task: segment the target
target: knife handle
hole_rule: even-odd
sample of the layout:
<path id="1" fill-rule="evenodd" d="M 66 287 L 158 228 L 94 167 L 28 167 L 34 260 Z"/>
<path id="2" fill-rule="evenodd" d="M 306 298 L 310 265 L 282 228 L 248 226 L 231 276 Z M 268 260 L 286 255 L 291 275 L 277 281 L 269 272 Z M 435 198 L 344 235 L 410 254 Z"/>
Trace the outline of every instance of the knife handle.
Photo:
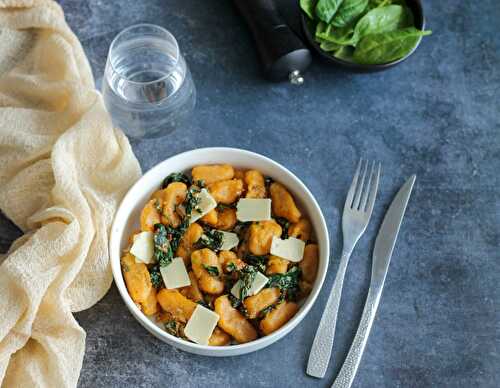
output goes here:
<path id="1" fill-rule="evenodd" d="M 331 388 L 350 388 L 353 382 L 365 348 L 378 307 L 382 291 L 382 287 L 370 287 L 365 304 L 361 319 L 354 339 L 348 354 L 340 371 Z"/>
<path id="2" fill-rule="evenodd" d="M 314 338 L 309 357 L 306 373 L 311 376 L 319 378 L 323 378 L 327 370 L 331 356 L 335 333 L 340 301 L 346 269 L 352 249 L 348 250 L 344 250 L 341 257 L 338 271 L 335 278 L 334 283 Z"/>

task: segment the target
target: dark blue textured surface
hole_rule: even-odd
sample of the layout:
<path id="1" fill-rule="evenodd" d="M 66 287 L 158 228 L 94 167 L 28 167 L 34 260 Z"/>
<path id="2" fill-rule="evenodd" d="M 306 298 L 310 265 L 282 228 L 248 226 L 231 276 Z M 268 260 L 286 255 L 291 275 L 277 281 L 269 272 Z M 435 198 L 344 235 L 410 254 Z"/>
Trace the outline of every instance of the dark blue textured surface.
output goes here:
<path id="1" fill-rule="evenodd" d="M 167 138 L 134 143 L 134 149 L 144 170 L 178 152 L 205 146 L 231 146 L 249 149 L 273 158 L 293 171 L 308 185 L 322 207 L 331 232 L 332 250 L 331 269 L 317 303 L 299 327 L 279 342 L 259 352 L 235 358 L 213 359 L 181 352 L 153 338 L 129 315 L 114 286 L 104 299 L 89 310 L 76 315 L 87 332 L 87 351 L 80 380 L 81 387 L 119 386 L 170 387 L 222 386 L 263 387 L 329 386 L 341 364 L 357 326 L 369 280 L 371 247 L 381 218 L 393 194 L 406 177 L 416 172 L 417 181 L 392 261 L 378 314 L 354 386 L 359 387 L 496 387 L 500 385 L 500 109 L 500 3 L 496 0 L 476 2 L 424 1 L 429 28 L 434 32 L 407 62 L 387 72 L 357 76 L 316 62 L 309 70 L 303 87 L 268 83 L 262 79 L 250 35 L 229 0 L 61 1 L 62 5 L 70 25 L 81 40 L 97 78 L 101 78 L 109 43 L 121 29 L 138 22 L 152 22 L 168 28 L 178 39 L 194 76 L 198 92 L 198 105 L 191 121 Z M 383 167 L 380 194 L 371 224 L 358 245 L 348 268 L 331 367 L 324 381 L 311 378 L 304 373 L 308 351 L 337 267 L 340 248 L 339 215 L 357 158 L 361 157 L 381 160 Z M 15 234 L 14 228 L 1 221 L 2 243 L 4 250 Z"/>

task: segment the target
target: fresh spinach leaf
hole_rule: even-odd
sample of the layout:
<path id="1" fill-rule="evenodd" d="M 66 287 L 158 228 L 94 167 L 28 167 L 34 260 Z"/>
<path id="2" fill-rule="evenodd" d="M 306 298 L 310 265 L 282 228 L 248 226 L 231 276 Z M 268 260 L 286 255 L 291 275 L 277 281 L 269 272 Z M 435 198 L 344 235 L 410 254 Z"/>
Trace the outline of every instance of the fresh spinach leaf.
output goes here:
<path id="1" fill-rule="evenodd" d="M 374 9 L 365 14 L 357 23 L 354 29 L 354 33 L 351 42 L 354 47 L 365 36 L 371 34 L 378 34 L 412 26 L 412 22 L 411 12 L 405 7 L 398 5 L 389 5 L 391 6 L 379 7 Z"/>
<path id="2" fill-rule="evenodd" d="M 368 0 L 344 0 L 338 9 L 330 24 L 336 27 L 345 27 L 353 23 L 363 12 L 366 8 L 368 4 Z"/>
<path id="3" fill-rule="evenodd" d="M 377 34 L 371 34 L 367 35 L 361 39 L 354 52 L 353 58 L 357 63 L 366 64 L 383 64 L 403 57 L 409 53 L 416 45 L 422 36 L 430 35 L 432 31 L 421 31 L 413 27 L 404 29 Z"/>
<path id="4" fill-rule="evenodd" d="M 335 52 L 345 46 L 342 46 L 338 44 L 326 41 L 322 41 L 320 44 L 320 47 L 323 51 L 328 52 Z"/>
<path id="5" fill-rule="evenodd" d="M 219 275 L 219 269 L 215 266 L 210 266 L 203 264 L 204 269 L 210 274 L 208 275 L 210 275 L 214 277 L 218 277 Z"/>
<path id="6" fill-rule="evenodd" d="M 315 18 L 315 9 L 317 1 L 318 0 L 300 0 L 300 6 L 301 8 L 311 20 Z"/>
<path id="7" fill-rule="evenodd" d="M 330 23 L 341 4 L 342 4 L 343 0 L 319 0 L 316 5 L 316 16 L 321 20 L 327 23 Z"/>
<path id="8" fill-rule="evenodd" d="M 332 53 L 337 58 L 341 59 L 348 62 L 352 62 L 353 61 L 354 47 L 348 45 L 342 46 Z"/>
<path id="9" fill-rule="evenodd" d="M 161 186 L 163 190 L 165 188 L 171 183 L 174 182 L 180 182 L 184 183 L 189 186 L 192 184 L 192 180 L 186 175 L 182 173 L 170 173 L 163 181 Z"/>
<path id="10" fill-rule="evenodd" d="M 322 40 L 327 42 L 334 43 L 341 46 L 351 44 L 353 36 L 353 28 L 350 26 L 339 28 L 333 27 L 332 25 L 328 25 L 324 30 L 322 29 L 316 30 L 316 37 Z"/>

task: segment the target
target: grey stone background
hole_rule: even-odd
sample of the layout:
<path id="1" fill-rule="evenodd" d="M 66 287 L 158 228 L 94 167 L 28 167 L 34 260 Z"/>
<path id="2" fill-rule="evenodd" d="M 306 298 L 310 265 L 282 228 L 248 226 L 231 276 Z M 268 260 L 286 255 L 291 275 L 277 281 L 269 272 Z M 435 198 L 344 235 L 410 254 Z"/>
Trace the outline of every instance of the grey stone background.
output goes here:
<path id="1" fill-rule="evenodd" d="M 500 4 L 497 0 L 469 1 L 424 1 L 428 25 L 434 32 L 407 62 L 391 70 L 375 74 L 353 74 L 316 61 L 306 75 L 306 84 L 299 88 L 284 84 L 271 84 L 262 79 L 251 36 L 229 0 L 205 0 L 89 1 L 61 0 L 69 24 L 80 39 L 89 58 L 96 78 L 102 77 L 108 46 L 119 30 L 138 22 L 156 23 L 169 29 L 178 39 L 194 76 L 198 92 L 198 105 L 190 122 L 165 139 L 134 142 L 133 147 L 144 171 L 168 157 L 186 150 L 207 146 L 232 146 L 253 150 L 277 160 L 298 175 L 315 194 L 328 221 L 332 245 L 330 270 L 323 291 L 310 313 L 294 331 L 274 345 L 250 355 L 219 359 L 196 356 L 174 349 L 149 335 L 130 315 L 114 287 L 96 306 L 75 316 L 87 332 L 87 349 L 79 386 L 189 387 L 206 386 L 271 387 L 330 386 L 341 365 L 357 326 L 369 281 L 371 250 L 377 228 L 394 192 L 410 174 L 417 173 L 417 181 L 391 264 L 379 311 L 354 386 L 360 387 L 500 387 L 500 125 Z M 355 251 L 348 268 L 331 366 L 325 380 L 310 379 L 304 372 L 309 348 L 337 268 L 341 242 L 339 231 L 341 208 L 357 160 L 361 157 L 379 160 L 383 166 L 380 194 L 372 222 Z M 5 251 L 19 232 L 3 217 L 0 221 L 0 250 Z M 293 12 L 294 0 L 283 3 Z"/>

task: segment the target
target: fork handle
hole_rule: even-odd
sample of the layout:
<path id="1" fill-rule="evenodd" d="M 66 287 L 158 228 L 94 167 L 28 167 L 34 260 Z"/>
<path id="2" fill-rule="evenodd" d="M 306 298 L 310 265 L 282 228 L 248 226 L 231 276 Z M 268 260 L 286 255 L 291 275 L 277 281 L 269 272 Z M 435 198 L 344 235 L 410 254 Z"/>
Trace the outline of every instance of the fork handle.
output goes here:
<path id="1" fill-rule="evenodd" d="M 378 307 L 382 290 L 381 286 L 373 288 L 372 285 L 369 290 L 360 322 L 354 339 L 348 354 L 340 371 L 331 388 L 350 388 L 353 382 L 365 348 Z"/>
<path id="2" fill-rule="evenodd" d="M 353 250 L 344 248 L 335 280 L 315 336 L 310 353 L 307 368 L 307 374 L 314 377 L 323 378 L 326 372 L 329 362 L 332 350 L 334 340 L 335 330 L 339 307 L 345 274 L 349 258 Z"/>

